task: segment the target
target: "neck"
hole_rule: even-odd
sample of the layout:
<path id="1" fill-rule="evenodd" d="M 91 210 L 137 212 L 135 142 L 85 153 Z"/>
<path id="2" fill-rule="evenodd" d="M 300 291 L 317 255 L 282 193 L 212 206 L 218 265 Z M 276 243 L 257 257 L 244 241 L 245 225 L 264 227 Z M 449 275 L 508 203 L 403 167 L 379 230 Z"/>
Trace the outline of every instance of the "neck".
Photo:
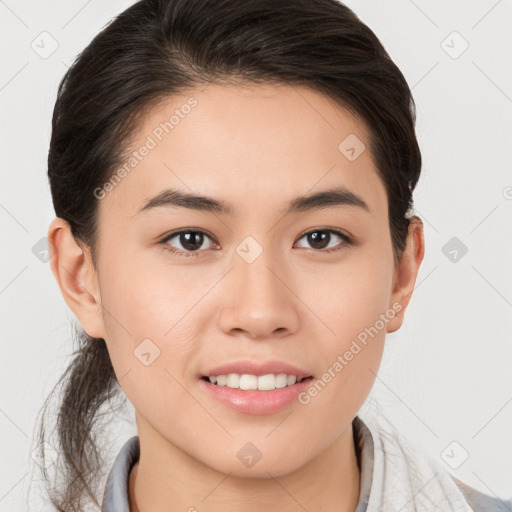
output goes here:
<path id="1" fill-rule="evenodd" d="M 359 498 L 360 476 L 351 423 L 339 437 L 319 455 L 300 468 L 279 477 L 257 478 L 230 476 L 204 465 L 156 434 L 154 430 L 139 429 L 140 457 L 130 473 L 129 488 L 130 512 L 173 512 L 177 511 L 206 512 L 220 510 L 227 512 L 258 512 L 262 510 L 286 512 L 296 512 L 306 510 L 320 510 L 328 512 L 354 512 Z"/>

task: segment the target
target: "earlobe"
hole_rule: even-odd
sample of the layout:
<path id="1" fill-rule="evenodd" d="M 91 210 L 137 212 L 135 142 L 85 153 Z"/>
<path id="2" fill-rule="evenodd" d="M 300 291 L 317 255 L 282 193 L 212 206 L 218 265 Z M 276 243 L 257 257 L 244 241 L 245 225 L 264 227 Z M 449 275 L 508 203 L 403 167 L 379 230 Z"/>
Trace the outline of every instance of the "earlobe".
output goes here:
<path id="1" fill-rule="evenodd" d="M 50 265 L 66 303 L 74 313 L 85 332 L 91 337 L 104 338 L 104 331 L 101 302 L 96 271 L 93 267 L 89 252 L 83 249 L 77 242 L 72 233 L 68 222 L 57 216 L 50 224 L 47 235 L 50 249 Z"/>
<path id="2" fill-rule="evenodd" d="M 423 222 L 419 217 L 413 216 L 410 220 L 406 247 L 399 262 L 395 267 L 394 284 L 389 307 L 397 311 L 397 304 L 400 304 L 400 310 L 395 316 L 387 325 L 387 332 L 391 333 L 399 329 L 403 322 L 405 312 L 413 293 L 416 280 L 424 255 L 424 241 Z"/>

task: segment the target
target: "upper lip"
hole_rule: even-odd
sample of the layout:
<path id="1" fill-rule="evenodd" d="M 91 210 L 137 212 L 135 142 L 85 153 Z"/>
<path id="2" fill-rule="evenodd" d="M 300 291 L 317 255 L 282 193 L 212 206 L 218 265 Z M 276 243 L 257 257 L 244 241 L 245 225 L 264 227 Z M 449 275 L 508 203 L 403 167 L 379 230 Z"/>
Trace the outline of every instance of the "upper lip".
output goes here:
<path id="1" fill-rule="evenodd" d="M 282 374 L 293 375 L 300 379 L 306 378 L 313 375 L 307 371 L 285 362 L 276 360 L 271 360 L 259 362 L 254 360 L 239 360 L 217 366 L 207 371 L 204 376 L 208 377 L 211 376 L 226 375 L 234 373 L 241 375 L 244 374 L 249 374 L 257 376 L 261 376 L 269 374 Z"/>

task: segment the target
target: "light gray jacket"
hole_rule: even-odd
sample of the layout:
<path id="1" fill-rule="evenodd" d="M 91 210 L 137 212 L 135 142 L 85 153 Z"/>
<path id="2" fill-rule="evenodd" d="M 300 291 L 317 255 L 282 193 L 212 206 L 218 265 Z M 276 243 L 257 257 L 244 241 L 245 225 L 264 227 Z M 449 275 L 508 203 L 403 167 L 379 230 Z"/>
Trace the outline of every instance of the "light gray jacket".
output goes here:
<path id="1" fill-rule="evenodd" d="M 353 422 L 354 439 L 361 473 L 359 502 L 354 512 L 512 512 L 512 498 L 504 499 L 489 496 L 466 485 L 449 473 L 439 464 L 425 454 L 417 450 L 406 441 L 382 429 L 378 422 L 356 416 Z M 109 474 L 104 493 L 101 512 L 129 512 L 128 481 L 130 470 L 139 458 L 139 438 L 135 435 L 126 442 L 119 453 Z"/>

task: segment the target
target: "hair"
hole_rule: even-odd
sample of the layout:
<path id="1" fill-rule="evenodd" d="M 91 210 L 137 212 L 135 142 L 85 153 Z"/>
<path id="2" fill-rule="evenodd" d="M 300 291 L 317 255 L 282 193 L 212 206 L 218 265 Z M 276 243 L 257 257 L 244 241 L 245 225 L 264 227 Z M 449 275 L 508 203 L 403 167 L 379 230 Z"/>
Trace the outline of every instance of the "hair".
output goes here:
<path id="1" fill-rule="evenodd" d="M 323 94 L 362 121 L 369 131 L 368 145 L 387 193 L 389 222 L 394 260 L 399 260 L 406 246 L 413 192 L 421 173 L 421 156 L 415 133 L 416 112 L 411 92 L 405 79 L 376 36 L 348 7 L 336 0 L 140 0 L 111 20 L 77 57 L 59 84 L 52 120 L 52 129 L 48 155 L 48 175 L 55 214 L 67 222 L 77 243 L 90 252 L 93 265 L 97 270 L 98 200 L 93 191 L 108 181 L 125 159 L 137 129 L 146 115 L 154 108 L 171 97 L 205 84 L 234 85 L 263 84 L 304 86 Z M 60 511 L 83 511 L 82 500 L 88 496 L 96 503 L 96 485 L 102 462 L 96 435 L 99 409 L 111 399 L 122 396 L 104 339 L 89 337 L 82 329 L 74 339 L 79 342 L 71 363 L 45 401 L 44 411 L 57 386 L 63 386 L 56 422 L 60 455 L 63 459 L 62 478 L 55 489 L 47 490 L 52 504 Z M 41 458 L 44 462 L 45 421 L 43 417 L 39 432 Z"/>

